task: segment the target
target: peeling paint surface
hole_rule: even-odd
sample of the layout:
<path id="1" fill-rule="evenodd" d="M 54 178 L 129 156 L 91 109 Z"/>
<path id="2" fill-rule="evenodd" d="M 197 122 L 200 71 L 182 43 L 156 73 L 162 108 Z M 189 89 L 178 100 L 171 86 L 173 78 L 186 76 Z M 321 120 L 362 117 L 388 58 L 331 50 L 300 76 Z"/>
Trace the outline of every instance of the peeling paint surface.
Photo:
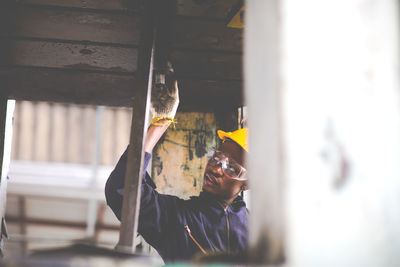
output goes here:
<path id="1" fill-rule="evenodd" d="M 175 195 L 186 199 L 191 196 L 200 194 L 203 183 L 203 178 L 204 168 L 207 160 L 206 157 L 207 151 L 216 145 L 216 123 L 214 113 L 209 113 L 189 112 L 187 113 L 178 113 L 176 116 L 177 123 L 175 127 L 170 127 L 166 133 L 161 139 L 156 147 L 153 151 L 152 168 L 152 176 L 160 193 Z"/>

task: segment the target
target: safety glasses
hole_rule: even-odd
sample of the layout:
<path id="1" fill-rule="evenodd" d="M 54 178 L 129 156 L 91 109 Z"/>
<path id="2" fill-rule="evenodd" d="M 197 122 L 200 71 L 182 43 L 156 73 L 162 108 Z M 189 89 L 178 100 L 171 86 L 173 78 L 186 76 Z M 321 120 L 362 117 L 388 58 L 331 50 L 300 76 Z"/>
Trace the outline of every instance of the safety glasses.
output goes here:
<path id="1" fill-rule="evenodd" d="M 248 180 L 245 176 L 246 172 L 246 169 L 238 163 L 232 158 L 225 154 L 221 151 L 215 149 L 211 149 L 207 154 L 208 162 L 209 165 L 214 167 L 220 165 L 224 174 L 228 177 L 232 179 L 239 180 Z"/>

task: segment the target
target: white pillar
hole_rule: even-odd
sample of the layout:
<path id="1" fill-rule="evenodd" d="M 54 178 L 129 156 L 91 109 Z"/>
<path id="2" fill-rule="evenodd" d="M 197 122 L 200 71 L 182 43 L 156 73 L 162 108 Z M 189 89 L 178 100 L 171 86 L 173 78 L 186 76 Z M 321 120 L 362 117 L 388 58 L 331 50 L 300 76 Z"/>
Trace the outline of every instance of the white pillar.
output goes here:
<path id="1" fill-rule="evenodd" d="M 283 190 L 282 186 L 284 169 L 281 156 L 283 151 L 282 136 L 282 121 L 283 117 L 281 103 L 282 85 L 280 81 L 282 59 L 280 54 L 281 46 L 281 33 L 279 0 L 247 0 L 246 5 L 246 22 L 244 52 L 245 89 L 248 112 L 250 156 L 248 161 L 251 193 L 250 202 L 252 208 L 250 220 L 250 246 L 254 252 L 253 257 L 265 263 L 279 262 L 282 256 L 283 234 L 283 224 L 282 220 L 283 212 Z"/>
<path id="2" fill-rule="evenodd" d="M 269 240 L 270 247 L 275 248 L 283 243 L 288 266 L 400 266 L 400 174 L 399 15 L 399 0 L 341 0 L 331 1 L 311 0 L 299 1 L 293 0 L 275 1 L 251 0 L 246 3 L 245 65 L 246 97 L 249 110 L 250 148 L 251 155 L 249 159 L 252 194 L 252 203 L 250 244 L 259 248 L 263 240 Z M 284 217 L 283 230 L 278 226 Z"/>

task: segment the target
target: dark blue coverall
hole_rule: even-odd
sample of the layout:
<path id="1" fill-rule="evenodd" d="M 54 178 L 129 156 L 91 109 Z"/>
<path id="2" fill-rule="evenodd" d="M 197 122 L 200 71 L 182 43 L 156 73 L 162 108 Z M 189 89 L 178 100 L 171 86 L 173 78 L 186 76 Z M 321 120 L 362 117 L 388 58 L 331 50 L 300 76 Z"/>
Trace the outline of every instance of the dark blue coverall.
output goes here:
<path id="1" fill-rule="evenodd" d="M 236 198 L 234 202 L 224 210 L 213 194 L 204 191 L 197 197 L 192 197 L 187 201 L 171 195 L 160 194 L 156 191 L 154 183 L 147 172 L 143 177 L 138 231 L 148 243 L 156 249 L 165 262 L 184 261 L 189 260 L 196 254 L 210 251 L 242 252 L 246 249 L 248 236 L 247 228 L 248 224 L 248 212 L 244 202 L 241 197 Z M 126 150 L 108 179 L 105 189 L 107 203 L 120 221 L 121 218 L 124 182 L 127 160 L 127 150 Z M 144 169 L 146 169 L 152 154 L 145 153 Z"/>

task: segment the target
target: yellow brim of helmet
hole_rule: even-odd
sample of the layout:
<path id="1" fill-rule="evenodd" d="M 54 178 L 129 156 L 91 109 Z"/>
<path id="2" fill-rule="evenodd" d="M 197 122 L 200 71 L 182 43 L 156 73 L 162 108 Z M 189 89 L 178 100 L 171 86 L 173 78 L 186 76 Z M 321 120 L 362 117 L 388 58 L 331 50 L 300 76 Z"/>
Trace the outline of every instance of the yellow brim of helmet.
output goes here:
<path id="1" fill-rule="evenodd" d="M 247 144 L 248 136 L 248 128 L 242 128 L 244 129 L 240 129 L 233 132 L 225 132 L 221 130 L 218 130 L 217 133 L 220 139 L 222 140 L 226 140 L 226 138 L 228 138 L 234 141 L 246 151 L 248 152 L 248 142 Z"/>

